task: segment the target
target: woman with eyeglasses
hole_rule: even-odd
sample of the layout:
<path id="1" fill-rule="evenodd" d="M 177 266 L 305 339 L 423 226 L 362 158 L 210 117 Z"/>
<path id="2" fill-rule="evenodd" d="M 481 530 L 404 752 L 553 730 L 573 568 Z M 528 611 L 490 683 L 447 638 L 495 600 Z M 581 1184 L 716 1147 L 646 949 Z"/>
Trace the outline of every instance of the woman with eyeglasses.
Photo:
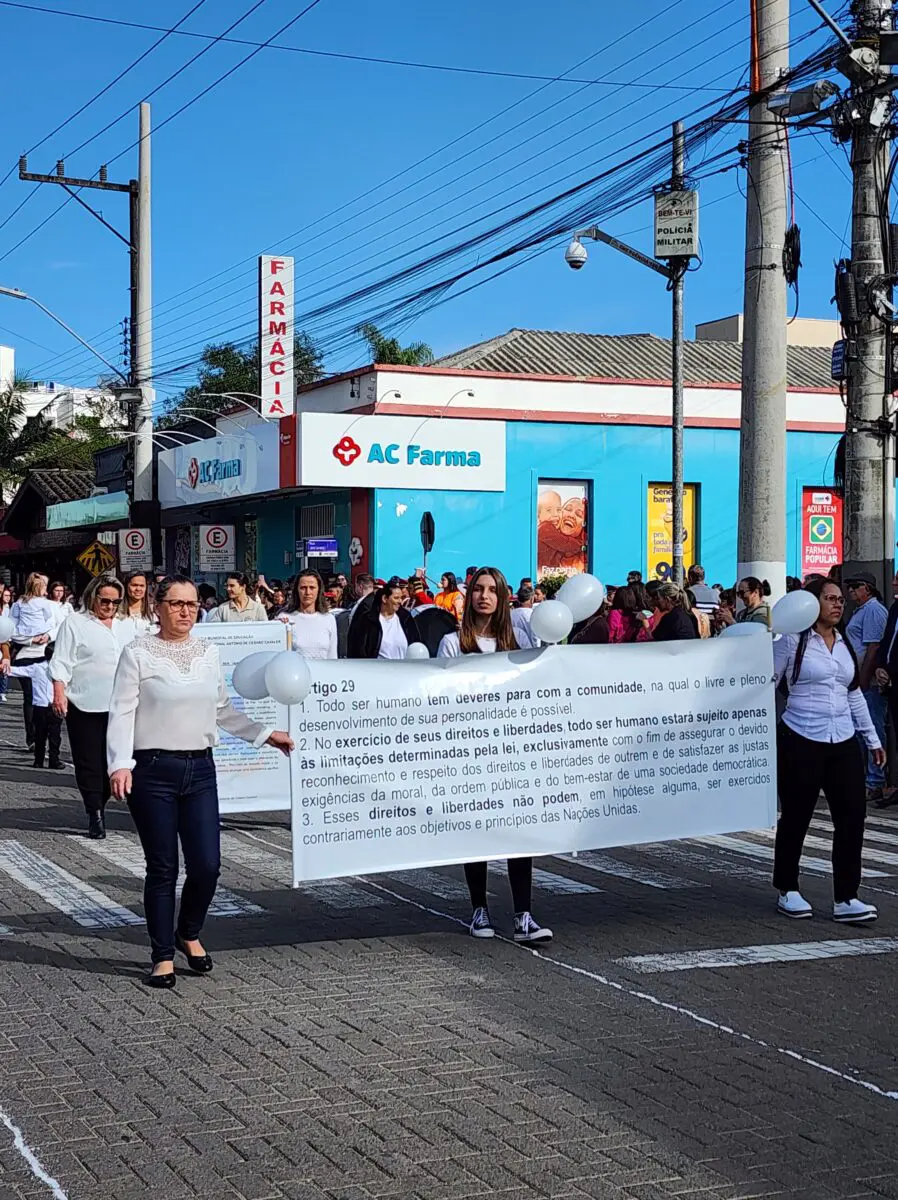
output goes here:
<path id="1" fill-rule="evenodd" d="M 722 626 L 746 622 L 762 624 L 769 629 L 771 620 L 771 608 L 767 598 L 771 596 L 771 587 L 767 580 L 760 580 L 755 577 L 746 577 L 738 581 L 736 588 L 736 597 L 743 607 L 734 613 L 722 606 L 716 610 Z"/>
<path id="2" fill-rule="evenodd" d="M 218 727 L 258 747 L 266 744 L 288 754 L 294 745 L 288 734 L 264 727 L 233 707 L 226 689 L 217 645 L 213 640 L 192 636 L 200 604 L 195 584 L 183 576 L 165 578 L 156 589 L 159 632 L 135 640 L 123 652 L 114 680 L 107 737 L 107 759 L 112 795 L 127 801 L 146 857 L 144 901 L 154 967 L 146 981 L 149 987 L 167 989 L 175 986 L 174 959 L 176 948 L 185 955 L 190 971 L 207 974 L 214 966 L 199 937 L 216 888 L 220 867 L 218 792 L 212 750 L 218 741 Z M 186 874 L 176 926 L 175 919 L 180 840 Z"/>
<path id="3" fill-rule="evenodd" d="M 789 918 L 811 918 L 814 909 L 799 891 L 799 867 L 804 841 L 822 789 L 832 816 L 833 920 L 856 925 L 877 919 L 877 908 L 858 900 L 866 809 L 864 757 L 856 734 L 862 736 L 876 765 L 885 765 L 885 754 L 860 688 L 858 660 L 850 642 L 838 632 L 845 604 L 840 587 L 831 580 L 816 579 L 804 589 L 819 599 L 820 613 L 814 626 L 800 635 L 784 635 L 774 643 L 775 682 L 787 679 L 789 692 L 778 735 L 778 787 L 781 811 L 776 834 L 773 883 L 779 894 L 776 909 Z"/>
<path id="4" fill-rule="evenodd" d="M 135 636 L 134 622 L 116 617 L 125 593 L 119 579 L 101 575 L 89 583 L 83 593 L 81 610 L 69 616 L 59 628 L 49 674 L 53 683 L 53 712 L 66 721 L 76 781 L 88 818 L 88 837 L 95 839 L 105 839 L 105 808 L 110 796 L 105 753 L 108 716 L 114 676 L 122 650 Z"/>

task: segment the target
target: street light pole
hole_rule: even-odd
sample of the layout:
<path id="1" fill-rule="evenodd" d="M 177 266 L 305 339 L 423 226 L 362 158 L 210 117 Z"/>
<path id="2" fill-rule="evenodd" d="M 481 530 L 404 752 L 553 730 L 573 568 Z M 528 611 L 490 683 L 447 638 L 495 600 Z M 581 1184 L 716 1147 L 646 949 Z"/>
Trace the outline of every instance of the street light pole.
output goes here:
<path id="1" fill-rule="evenodd" d="M 120 369 L 114 365 L 84 339 L 64 321 L 41 302 L 29 294 L 19 289 L 0 286 L 0 295 L 31 302 L 67 332 L 115 374 L 127 384 L 127 380 Z"/>

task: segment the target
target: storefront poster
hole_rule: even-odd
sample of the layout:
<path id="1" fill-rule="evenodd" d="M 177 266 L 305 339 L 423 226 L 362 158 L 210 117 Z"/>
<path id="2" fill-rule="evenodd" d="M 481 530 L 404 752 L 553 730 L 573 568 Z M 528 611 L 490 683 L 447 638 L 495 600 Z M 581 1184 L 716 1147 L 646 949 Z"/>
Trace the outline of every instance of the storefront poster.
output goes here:
<path id="1" fill-rule="evenodd" d="M 647 578 L 666 580 L 671 577 L 673 550 L 673 491 L 671 483 L 649 483 L 647 491 Z M 697 533 L 697 484 L 683 484 L 683 557 L 684 567 L 700 562 L 700 556 Z"/>
<path id="2" fill-rule="evenodd" d="M 801 572 L 802 578 L 810 574 L 828 574 L 830 569 L 842 561 L 843 518 L 843 499 L 840 490 L 804 487 L 802 491 L 802 535 Z"/>
<path id="3" fill-rule="evenodd" d="M 294 882 L 519 855 L 543 855 L 772 827 L 776 817 L 775 724 L 771 639 L 746 638 L 607 647 L 561 647 L 420 663 L 336 660 L 311 662 L 313 687 L 301 710 L 294 709 L 292 770 Z"/>
<path id="4" fill-rule="evenodd" d="M 588 485 L 579 481 L 549 480 L 539 479 L 537 493 L 537 578 L 553 574 L 578 574 L 588 571 Z"/>
<path id="5" fill-rule="evenodd" d="M 222 814 L 284 810 L 290 809 L 290 768 L 288 760 L 278 750 L 267 746 L 257 748 L 219 729 L 220 741 L 214 752 L 219 795 L 219 806 Z M 233 666 L 250 654 L 263 651 L 285 651 L 287 647 L 287 627 L 279 621 L 263 623 L 199 623 L 193 629 L 197 636 L 214 640 L 218 647 L 227 689 L 234 707 L 256 720 L 280 730 L 289 730 L 289 710 L 269 698 L 255 701 L 242 698 L 232 689 Z"/>

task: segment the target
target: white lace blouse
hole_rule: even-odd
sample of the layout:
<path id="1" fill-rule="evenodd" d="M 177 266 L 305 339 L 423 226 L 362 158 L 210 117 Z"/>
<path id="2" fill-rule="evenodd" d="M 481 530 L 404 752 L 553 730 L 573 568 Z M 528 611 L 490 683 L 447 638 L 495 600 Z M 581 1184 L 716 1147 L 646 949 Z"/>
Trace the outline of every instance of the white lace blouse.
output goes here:
<path id="1" fill-rule="evenodd" d="M 217 646 L 211 641 L 189 638 L 182 641 L 166 641 L 154 634 L 134 640 L 121 654 L 112 690 L 107 735 L 107 761 L 109 773 L 134 766 L 135 750 L 202 750 L 218 744 L 218 725 L 231 734 L 260 747 L 273 732 L 234 708 L 227 694 Z"/>

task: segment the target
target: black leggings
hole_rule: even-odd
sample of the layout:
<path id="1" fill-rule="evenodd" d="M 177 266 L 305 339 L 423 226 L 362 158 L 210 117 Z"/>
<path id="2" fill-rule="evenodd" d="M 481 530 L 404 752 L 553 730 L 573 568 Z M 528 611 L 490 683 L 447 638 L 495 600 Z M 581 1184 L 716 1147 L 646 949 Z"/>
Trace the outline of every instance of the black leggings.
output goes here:
<path id="1" fill-rule="evenodd" d="M 533 862 L 531 857 L 511 858 L 507 861 L 508 875 L 515 913 L 529 912 L 531 907 L 532 876 Z M 464 870 L 473 908 L 487 907 L 487 887 L 488 865 L 486 861 L 464 864 Z"/>
<path id="2" fill-rule="evenodd" d="M 49 746 L 49 761 L 51 765 L 59 764 L 60 758 L 62 721 L 49 706 L 33 706 L 34 750 L 35 764 L 44 765 L 45 755 Z"/>
<path id="3" fill-rule="evenodd" d="M 832 853 L 834 902 L 838 903 L 856 899 L 861 878 L 863 841 L 866 810 L 865 781 L 865 760 L 855 736 L 840 743 L 824 743 L 806 739 L 781 722 L 778 738 L 778 787 L 781 811 L 776 834 L 773 884 L 782 892 L 798 890 L 801 853 L 820 791 L 825 793 L 833 824 Z"/>
<path id="4" fill-rule="evenodd" d="M 107 770 L 106 747 L 108 712 L 92 712 L 79 709 L 69 701 L 67 713 L 67 727 L 76 780 L 87 814 L 103 810 L 110 797 L 110 784 Z"/>

